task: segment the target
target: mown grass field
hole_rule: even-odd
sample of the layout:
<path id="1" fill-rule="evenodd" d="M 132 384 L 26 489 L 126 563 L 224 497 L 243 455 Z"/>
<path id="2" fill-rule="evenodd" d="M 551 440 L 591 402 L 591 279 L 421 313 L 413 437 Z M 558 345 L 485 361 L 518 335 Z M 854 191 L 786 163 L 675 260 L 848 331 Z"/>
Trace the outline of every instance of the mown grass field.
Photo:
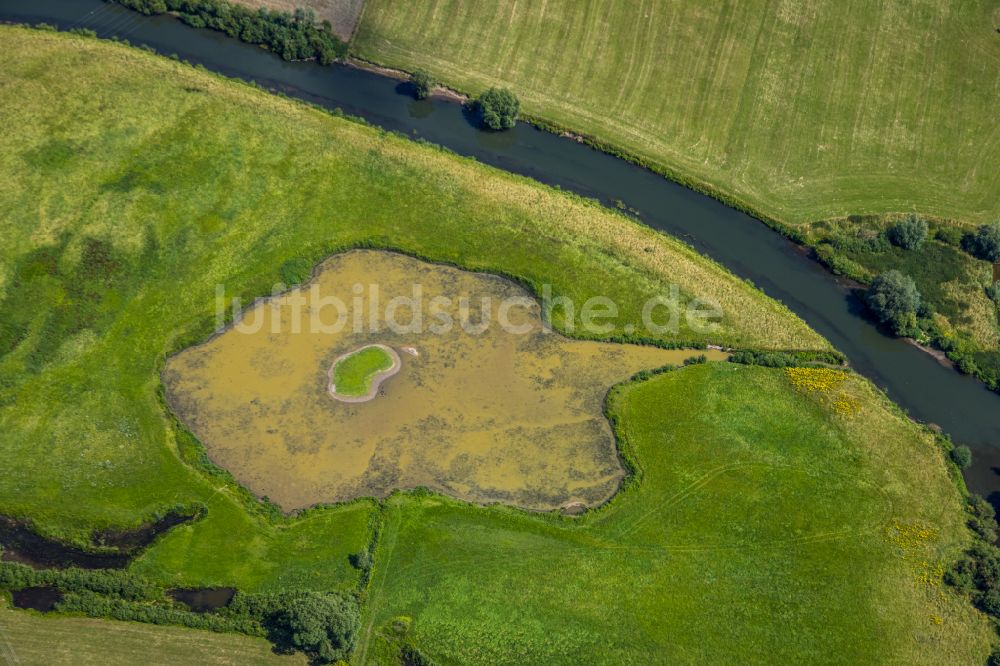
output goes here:
<path id="1" fill-rule="evenodd" d="M 597 138 L 789 225 L 848 215 L 911 211 L 972 223 L 1000 218 L 1000 129 L 995 120 L 1000 93 L 1000 8 L 994 0 L 898 2 L 894 0 L 790 0 L 708 4 L 669 0 L 550 0 L 546 2 L 451 0 L 368 0 L 351 49 L 362 58 L 409 71 L 422 67 L 446 84 L 474 95 L 495 84 L 513 88 L 527 114 Z"/>
<path id="2" fill-rule="evenodd" d="M 0 661 L 11 666 L 28 666 L 37 664 L 76 666 L 131 666 L 138 663 L 157 664 L 202 664 L 208 666 L 298 666 L 307 662 L 302 656 L 281 656 L 274 654 L 267 640 L 232 634 L 222 634 L 171 627 L 78 618 L 48 617 L 9 610 L 0 603 Z"/>
<path id="3" fill-rule="evenodd" d="M 370 503 L 317 511 L 304 520 L 284 521 L 248 509 L 242 493 L 220 476 L 207 476 L 180 459 L 198 460 L 199 446 L 173 426 L 158 395 L 165 356 L 205 337 L 214 329 L 216 284 L 248 301 L 270 293 L 289 260 L 310 266 L 334 251 L 364 245 L 390 247 L 475 269 L 503 271 L 539 290 L 544 282 L 581 303 L 593 294 L 609 294 L 620 301 L 619 326 L 640 322 L 641 303 L 676 281 L 686 300 L 696 295 L 720 301 L 727 313 L 718 332 L 702 336 L 682 327 L 676 342 L 714 342 L 735 346 L 825 348 L 829 345 L 784 308 L 686 247 L 596 206 L 455 156 L 340 119 L 141 51 L 90 39 L 5 27 L 0 52 L 0 118 L 7 129 L 0 138 L 0 261 L 0 417 L 5 463 L 0 470 L 0 513 L 31 518 L 46 532 L 83 541 L 91 528 L 134 525 L 171 506 L 205 504 L 207 518 L 172 532 L 134 566 L 141 571 L 180 585 L 229 585 L 264 590 L 283 585 L 352 588 L 358 577 L 346 560 L 369 540 Z"/>
<path id="4" fill-rule="evenodd" d="M 625 452 L 641 468 L 641 478 L 603 510 L 579 522 L 528 516 L 501 508 L 478 509 L 436 496 L 402 495 L 389 499 L 358 663 L 391 663 L 392 643 L 406 640 L 440 664 L 859 663 L 983 663 L 990 630 L 968 603 L 940 583 L 939 574 L 966 541 L 958 496 L 934 439 L 907 421 L 863 380 L 806 377 L 814 391 L 794 387 L 785 371 L 719 364 L 689 367 L 613 391 L 609 404 L 625 441 Z M 402 638 L 394 623 L 409 630 Z"/>

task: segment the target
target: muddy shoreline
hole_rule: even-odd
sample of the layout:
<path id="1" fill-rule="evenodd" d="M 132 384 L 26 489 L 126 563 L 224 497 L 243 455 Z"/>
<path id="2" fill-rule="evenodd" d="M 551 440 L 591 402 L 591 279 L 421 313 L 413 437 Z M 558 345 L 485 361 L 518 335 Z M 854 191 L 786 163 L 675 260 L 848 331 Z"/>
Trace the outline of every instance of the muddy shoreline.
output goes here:
<path id="1" fill-rule="evenodd" d="M 409 82 L 411 74 L 402 70 L 382 66 L 350 55 L 343 63 L 347 66 L 403 82 Z M 432 89 L 429 96 L 433 98 L 451 101 L 464 105 L 470 101 L 470 96 L 437 83 Z"/>

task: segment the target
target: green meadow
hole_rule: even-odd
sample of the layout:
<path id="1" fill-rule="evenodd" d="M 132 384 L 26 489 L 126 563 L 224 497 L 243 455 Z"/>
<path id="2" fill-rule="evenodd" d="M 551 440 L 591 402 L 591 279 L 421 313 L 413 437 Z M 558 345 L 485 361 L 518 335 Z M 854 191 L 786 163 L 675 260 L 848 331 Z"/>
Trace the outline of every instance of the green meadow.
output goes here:
<path id="1" fill-rule="evenodd" d="M 576 300 L 608 294 L 620 305 L 615 337 L 639 322 L 642 303 L 677 283 L 683 300 L 714 299 L 726 313 L 716 329 L 702 333 L 684 326 L 659 344 L 828 351 L 830 345 L 784 307 L 680 243 L 590 202 L 418 143 L 126 46 L 47 32 L 0 26 L 0 203 L 0 452 L 0 513 L 30 520 L 44 533 L 85 544 L 95 528 L 132 527 L 174 508 L 201 508 L 205 516 L 166 533 L 129 568 L 162 586 L 233 586 L 250 593 L 284 590 L 357 591 L 364 622 L 352 663 L 414 664 L 417 652 L 441 664 L 608 663 L 773 661 L 800 662 L 983 663 L 993 637 L 984 617 L 940 579 L 970 539 L 962 516 L 962 486 L 935 436 L 911 422 L 868 383 L 847 371 L 770 369 L 708 362 L 622 384 L 610 391 L 605 407 L 632 475 L 611 503 L 579 518 L 465 503 L 425 491 L 397 492 L 381 503 L 365 499 L 284 516 L 208 462 L 202 446 L 173 419 L 163 401 L 160 374 L 167 357 L 215 331 L 216 285 L 247 303 L 335 252 L 356 247 L 388 248 L 469 269 L 503 274 L 540 293 L 543 284 Z M 76 642 L 74 625 L 2 610 L 0 627 L 20 626 L 56 641 Z M 231 643 L 237 663 L 256 662 L 258 642 Z M 80 636 L 82 655 L 98 639 Z M 372 545 L 371 568 L 357 563 Z M 13 641 L 29 653 L 40 645 Z"/>
<path id="2" fill-rule="evenodd" d="M 411 643 L 437 664 L 807 663 L 983 663 L 989 629 L 964 600 L 939 582 L 940 568 L 948 566 L 966 540 L 958 496 L 932 436 L 920 431 L 862 379 L 819 376 L 817 391 L 795 389 L 785 371 L 711 363 L 667 373 L 613 390 L 607 405 L 618 427 L 625 456 L 638 467 L 638 479 L 603 509 L 578 521 L 532 516 L 501 508 L 479 509 L 437 496 L 401 495 L 390 498 L 378 547 L 359 662 L 383 660 L 391 645 Z"/>

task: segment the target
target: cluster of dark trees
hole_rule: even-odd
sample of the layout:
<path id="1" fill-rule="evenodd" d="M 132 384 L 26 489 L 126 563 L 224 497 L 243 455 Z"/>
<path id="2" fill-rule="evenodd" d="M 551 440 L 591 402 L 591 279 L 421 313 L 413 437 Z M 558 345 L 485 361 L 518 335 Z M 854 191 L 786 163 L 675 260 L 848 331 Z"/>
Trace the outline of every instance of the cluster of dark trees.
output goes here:
<path id="1" fill-rule="evenodd" d="M 897 270 L 891 270 L 877 276 L 870 285 L 866 298 L 867 304 L 879 320 L 886 325 L 897 335 L 916 335 L 919 331 L 918 319 L 929 317 L 931 313 L 928 305 L 923 303 L 921 295 L 913 279 Z M 961 241 L 962 248 L 977 258 L 993 262 L 1000 261 L 1000 223 L 980 226 L 976 232 L 965 234 Z M 886 235 L 891 243 L 906 250 L 917 250 L 928 237 L 928 224 L 918 216 L 911 216 L 887 229 Z M 994 283 L 987 288 L 987 293 L 1000 308 L 1000 283 Z"/>
<path id="2" fill-rule="evenodd" d="M 88 591 L 133 601 L 153 599 L 163 595 L 158 587 L 145 580 L 118 569 L 85 569 L 75 568 L 38 570 L 16 562 L 0 562 L 0 588 L 9 589 L 19 589 L 27 587 L 46 586 L 57 587 L 65 592 Z"/>
<path id="3" fill-rule="evenodd" d="M 842 365 L 846 362 L 844 356 L 837 352 L 814 351 L 766 351 L 744 350 L 735 352 L 730 356 L 729 361 L 734 363 L 767 367 L 810 367 L 830 365 Z"/>
<path id="4" fill-rule="evenodd" d="M 875 277 L 870 284 L 866 297 L 867 304 L 880 322 L 887 326 L 897 335 L 915 335 L 920 331 L 917 322 L 922 304 L 922 297 L 913 279 L 897 270 L 890 270 Z M 905 250 L 916 250 L 922 246 L 928 235 L 928 224 L 924 219 L 914 215 L 910 215 L 887 229 L 885 236 L 891 244 Z"/>
<path id="5" fill-rule="evenodd" d="M 347 658 L 353 649 L 360 625 L 360 611 L 357 603 L 353 598 L 329 593 L 300 591 L 269 594 L 237 595 L 226 611 L 227 616 L 252 618 L 264 628 L 269 639 L 280 649 L 286 651 L 300 650 L 310 656 L 314 663 L 328 663 Z"/>
<path id="6" fill-rule="evenodd" d="M 1000 261 L 1000 221 L 992 224 L 982 225 L 974 232 L 966 235 L 962 241 L 963 249 L 980 259 L 992 262 Z"/>
<path id="7" fill-rule="evenodd" d="M 998 526 L 994 509 L 986 500 L 973 494 L 968 501 L 968 524 L 974 534 L 974 544 L 945 576 L 946 582 L 970 594 L 976 606 L 996 619 L 1000 619 L 1000 549 L 996 544 Z M 992 666 L 1000 666 L 1000 650 L 994 650 L 988 663 Z"/>
<path id="8" fill-rule="evenodd" d="M 263 45 L 286 60 L 316 59 L 325 65 L 345 56 L 347 52 L 346 44 L 333 34 L 329 22 L 317 23 L 313 11 L 298 9 L 293 13 L 263 10 L 254 10 L 222 0 L 116 0 L 120 4 L 148 15 L 174 12 L 184 21 L 194 27 L 205 27 L 217 30 L 248 43 Z"/>
<path id="9" fill-rule="evenodd" d="M 426 99 L 429 95 L 435 84 L 429 73 L 422 69 L 418 69 L 411 75 L 411 83 L 413 86 L 415 97 L 418 99 Z"/>
<path id="10" fill-rule="evenodd" d="M 59 612 L 82 614 L 87 616 L 162 625 L 181 626 L 218 632 L 236 632 L 254 635 L 263 635 L 259 625 L 253 618 L 209 613 L 197 613 L 178 608 L 167 602 L 137 602 L 84 590 L 65 594 L 62 600 L 55 605 Z"/>
<path id="11" fill-rule="evenodd" d="M 510 129 L 514 127 L 518 118 L 520 107 L 519 99 L 509 90 L 505 88 L 491 88 L 480 95 L 475 103 L 475 107 L 482 125 L 487 128 L 496 131 Z"/>

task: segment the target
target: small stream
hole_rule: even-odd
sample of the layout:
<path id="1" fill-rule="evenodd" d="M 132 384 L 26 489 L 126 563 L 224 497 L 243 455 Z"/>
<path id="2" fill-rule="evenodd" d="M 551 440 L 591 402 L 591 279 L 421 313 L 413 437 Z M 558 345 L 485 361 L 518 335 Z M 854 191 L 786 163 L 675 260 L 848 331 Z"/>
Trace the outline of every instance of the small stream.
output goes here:
<path id="1" fill-rule="evenodd" d="M 978 380 L 961 375 L 908 343 L 884 335 L 865 317 L 864 308 L 848 287 L 791 242 L 754 219 L 719 202 L 624 161 L 522 123 L 509 132 L 496 134 L 479 131 L 456 103 L 438 99 L 414 101 L 401 82 L 351 67 L 286 62 L 258 47 L 244 44 L 214 31 L 193 29 L 168 16 L 149 17 L 100 0 L 0 0 L 0 20 L 37 23 L 43 21 L 63 28 L 86 27 L 105 37 L 117 36 L 202 65 L 210 70 L 257 83 L 299 98 L 362 117 L 376 125 L 427 140 L 494 166 L 609 203 L 618 198 L 639 212 L 642 223 L 682 239 L 784 303 L 849 357 L 852 366 L 880 386 L 915 418 L 940 425 L 952 438 L 973 448 L 975 464 L 965 475 L 970 488 L 1000 505 L 1000 395 L 988 391 Z"/>

